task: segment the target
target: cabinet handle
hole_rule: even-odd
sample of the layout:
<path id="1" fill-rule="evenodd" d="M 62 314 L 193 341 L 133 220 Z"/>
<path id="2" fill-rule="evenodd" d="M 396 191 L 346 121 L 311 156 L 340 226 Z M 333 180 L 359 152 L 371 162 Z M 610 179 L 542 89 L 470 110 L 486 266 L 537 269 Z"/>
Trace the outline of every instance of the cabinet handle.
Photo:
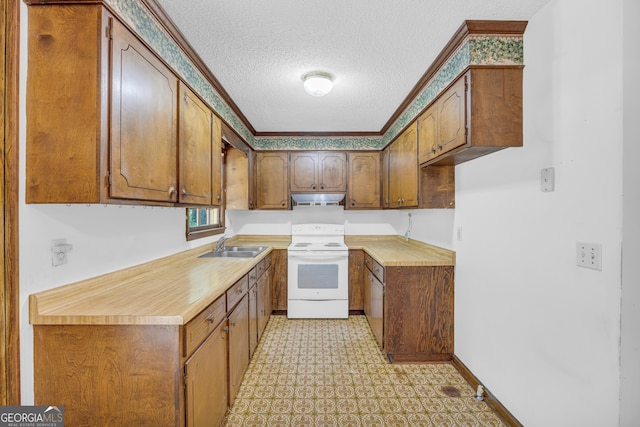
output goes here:
<path id="1" fill-rule="evenodd" d="M 320 189 L 322 190 L 326 188 L 325 187 L 324 185 L 320 185 Z"/>
<path id="2" fill-rule="evenodd" d="M 169 187 L 168 192 L 170 198 L 176 195 L 177 195 L 177 190 L 173 185 Z"/>
<path id="3" fill-rule="evenodd" d="M 234 321 L 235 322 L 231 322 L 231 326 L 234 327 L 236 326 L 236 322 Z"/>
<path id="4" fill-rule="evenodd" d="M 188 196 L 189 194 L 186 189 L 183 188 L 182 191 L 183 196 Z"/>
<path id="5" fill-rule="evenodd" d="M 441 146 L 443 145 L 437 144 L 437 150 L 442 150 L 443 147 Z"/>
<path id="6" fill-rule="evenodd" d="M 244 291 L 240 288 L 236 290 L 237 295 L 238 294 L 240 294 Z"/>
<path id="7" fill-rule="evenodd" d="M 436 151 L 435 147 L 431 147 L 433 148 L 429 151 L 429 155 L 430 154 L 436 153 Z"/>
<path id="8" fill-rule="evenodd" d="M 211 316 L 206 319 L 209 323 L 214 323 L 215 319 L 215 317 L 213 316 Z"/>
<path id="9" fill-rule="evenodd" d="M 355 206 L 355 201 L 352 200 L 351 202 L 351 206 Z"/>
<path id="10" fill-rule="evenodd" d="M 281 206 L 285 206 L 286 202 L 285 204 L 285 201 L 282 201 L 281 204 Z"/>
<path id="11" fill-rule="evenodd" d="M 312 189 L 315 190 L 316 189 L 316 185 L 314 185 L 316 184 L 312 185 Z"/>

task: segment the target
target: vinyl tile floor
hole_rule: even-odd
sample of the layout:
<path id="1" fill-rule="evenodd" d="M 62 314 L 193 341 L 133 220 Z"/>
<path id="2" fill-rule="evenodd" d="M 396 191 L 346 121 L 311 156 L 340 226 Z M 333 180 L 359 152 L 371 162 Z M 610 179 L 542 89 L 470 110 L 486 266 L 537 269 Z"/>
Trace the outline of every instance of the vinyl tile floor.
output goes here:
<path id="1" fill-rule="evenodd" d="M 468 427 L 483 426 L 494 427 L 505 426 L 486 404 L 475 399 L 475 392 L 450 363 L 416 364 L 389 364 L 380 351 L 364 316 L 351 316 L 347 319 L 289 319 L 281 315 L 273 315 L 270 320 L 246 372 L 236 398 L 225 419 L 225 426 L 399 426 Z M 460 396 L 450 397 L 457 392 Z"/>

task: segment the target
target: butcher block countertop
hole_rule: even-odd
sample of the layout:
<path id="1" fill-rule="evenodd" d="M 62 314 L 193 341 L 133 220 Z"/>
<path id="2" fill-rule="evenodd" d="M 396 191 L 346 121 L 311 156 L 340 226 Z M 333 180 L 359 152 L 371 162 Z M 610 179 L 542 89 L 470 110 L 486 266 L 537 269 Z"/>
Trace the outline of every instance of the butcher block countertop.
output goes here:
<path id="1" fill-rule="evenodd" d="M 439 247 L 420 242 L 412 239 L 406 240 L 402 237 L 398 236 L 345 236 L 345 242 L 350 249 L 362 249 L 380 264 L 385 267 L 398 266 L 450 266 L 455 265 L 455 252 Z"/>
<path id="2" fill-rule="evenodd" d="M 185 325 L 246 274 L 274 249 L 286 249 L 290 242 L 290 236 L 265 236 L 241 235 L 228 240 L 228 245 L 258 245 L 270 247 L 254 258 L 198 258 L 198 256 L 212 250 L 212 245 L 207 245 L 129 268 L 30 295 L 30 324 L 123 325 Z M 362 249 L 383 266 L 432 266 L 455 265 L 455 252 L 434 246 L 396 236 L 346 236 L 345 241 L 350 249 Z"/>

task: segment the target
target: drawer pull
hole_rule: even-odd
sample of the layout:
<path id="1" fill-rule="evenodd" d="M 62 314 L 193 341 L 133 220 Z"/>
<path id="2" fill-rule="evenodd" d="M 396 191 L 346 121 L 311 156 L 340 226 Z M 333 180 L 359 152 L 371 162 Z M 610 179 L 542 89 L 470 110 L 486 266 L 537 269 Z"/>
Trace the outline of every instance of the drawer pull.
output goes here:
<path id="1" fill-rule="evenodd" d="M 215 320 L 215 316 L 211 315 L 213 316 L 211 316 L 206 319 L 211 325 L 212 322 L 213 324 Z"/>
<path id="2" fill-rule="evenodd" d="M 240 288 L 236 290 L 236 293 L 240 294 L 244 291 Z"/>
<path id="3" fill-rule="evenodd" d="M 232 323 L 231 321 L 231 326 L 235 327 L 236 326 L 236 322 L 234 320 Z"/>

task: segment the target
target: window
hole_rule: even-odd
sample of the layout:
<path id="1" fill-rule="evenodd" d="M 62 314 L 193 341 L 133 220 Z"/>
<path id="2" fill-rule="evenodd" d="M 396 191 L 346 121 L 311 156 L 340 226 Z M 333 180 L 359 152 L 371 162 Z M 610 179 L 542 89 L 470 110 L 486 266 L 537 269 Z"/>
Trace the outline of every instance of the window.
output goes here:
<path id="1" fill-rule="evenodd" d="M 190 240 L 223 233 L 225 229 L 224 226 L 224 213 L 222 207 L 210 207 L 206 208 L 187 208 L 187 228 L 186 239 Z"/>

